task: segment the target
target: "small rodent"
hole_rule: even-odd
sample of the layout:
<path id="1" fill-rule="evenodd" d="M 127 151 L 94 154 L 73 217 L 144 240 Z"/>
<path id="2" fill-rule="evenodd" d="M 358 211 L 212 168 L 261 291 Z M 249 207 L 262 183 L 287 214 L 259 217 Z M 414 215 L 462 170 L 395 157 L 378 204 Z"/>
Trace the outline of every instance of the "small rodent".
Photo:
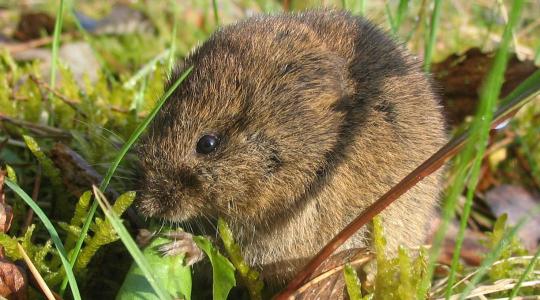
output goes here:
<path id="1" fill-rule="evenodd" d="M 171 221 L 192 224 L 211 223 L 221 216 L 229 223 L 248 263 L 259 268 L 266 280 L 272 284 L 283 284 L 312 256 L 356 216 L 443 145 L 446 139 L 445 127 L 439 104 L 429 80 L 421 69 L 420 62 L 385 33 L 364 19 L 345 12 L 322 10 L 306 12 L 256 16 L 219 29 L 204 43 L 188 56 L 169 81 L 169 86 L 191 65 L 194 70 L 177 89 L 155 118 L 138 148 L 142 174 L 138 208 L 145 215 Z M 435 216 L 441 185 L 441 176 L 440 172 L 426 178 L 382 212 L 389 251 L 395 251 L 399 245 L 418 246 L 424 242 L 430 221 Z M 363 228 L 340 249 L 370 246 L 369 228 Z"/>

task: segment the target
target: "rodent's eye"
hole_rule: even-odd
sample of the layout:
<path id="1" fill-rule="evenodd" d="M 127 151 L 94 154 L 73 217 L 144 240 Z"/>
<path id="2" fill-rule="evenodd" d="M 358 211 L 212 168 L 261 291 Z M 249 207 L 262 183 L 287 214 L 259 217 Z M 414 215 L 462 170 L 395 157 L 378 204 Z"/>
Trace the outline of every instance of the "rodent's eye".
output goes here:
<path id="1" fill-rule="evenodd" d="M 219 139 L 214 135 L 205 135 L 201 137 L 197 143 L 196 149 L 197 153 L 204 154 L 208 154 L 212 152 L 216 149 L 219 142 Z"/>

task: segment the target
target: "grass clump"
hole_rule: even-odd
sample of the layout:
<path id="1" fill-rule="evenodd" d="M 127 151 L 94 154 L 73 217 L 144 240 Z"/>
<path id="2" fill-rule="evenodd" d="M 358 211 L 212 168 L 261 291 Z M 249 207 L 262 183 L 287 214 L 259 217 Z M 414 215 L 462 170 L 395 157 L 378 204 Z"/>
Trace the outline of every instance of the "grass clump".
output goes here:
<path id="1" fill-rule="evenodd" d="M 375 284 L 374 288 L 373 299 L 415 299 L 415 291 L 419 288 L 421 283 L 427 276 L 427 257 L 424 250 L 421 250 L 414 260 L 407 249 L 403 247 L 399 247 L 397 257 L 391 259 L 387 252 L 386 241 L 384 237 L 382 218 L 378 216 L 373 219 L 373 243 L 376 256 L 376 263 L 377 269 L 375 277 Z M 425 294 L 417 299 L 426 299 Z"/>
<path id="2" fill-rule="evenodd" d="M 427 294 L 417 298 L 416 292 L 420 285 L 427 275 L 427 256 L 426 251 L 423 247 L 416 253 L 411 254 L 411 250 L 400 246 L 397 250 L 397 255 L 392 255 L 388 248 L 384 233 L 382 217 L 376 216 L 373 220 L 373 243 L 375 254 L 375 270 L 374 285 L 368 285 L 369 290 L 367 294 L 362 297 L 361 286 L 355 271 L 352 267 L 346 266 L 344 270 L 345 280 L 348 294 L 351 299 L 398 299 L 402 300 L 417 299 L 427 299 Z"/>

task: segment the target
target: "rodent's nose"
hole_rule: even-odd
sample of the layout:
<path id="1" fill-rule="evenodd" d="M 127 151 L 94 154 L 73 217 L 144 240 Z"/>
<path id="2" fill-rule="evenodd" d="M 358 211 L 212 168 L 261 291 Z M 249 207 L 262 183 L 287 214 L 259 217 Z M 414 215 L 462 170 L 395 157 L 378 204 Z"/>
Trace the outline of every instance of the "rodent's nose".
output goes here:
<path id="1" fill-rule="evenodd" d="M 199 177 L 195 174 L 191 168 L 184 166 L 183 166 L 173 172 L 175 181 L 180 182 L 183 188 L 190 189 L 196 189 L 200 187 L 201 183 Z"/>

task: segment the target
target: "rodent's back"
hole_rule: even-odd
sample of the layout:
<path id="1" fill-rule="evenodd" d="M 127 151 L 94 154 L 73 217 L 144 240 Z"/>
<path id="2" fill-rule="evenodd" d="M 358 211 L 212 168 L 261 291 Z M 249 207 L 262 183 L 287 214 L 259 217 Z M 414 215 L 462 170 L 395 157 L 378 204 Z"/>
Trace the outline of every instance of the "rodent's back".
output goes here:
<path id="1" fill-rule="evenodd" d="M 343 12 L 327 11 L 268 17 L 261 17 L 253 26 L 250 20 L 230 29 L 240 35 L 254 35 L 268 43 L 270 32 L 281 36 L 285 41 L 289 40 L 294 46 L 302 38 L 308 41 L 307 47 L 318 47 L 336 56 L 336 68 L 344 68 L 346 76 L 340 80 L 347 95 L 333 108 L 336 113 L 342 113 L 337 136 L 331 151 L 326 154 L 326 164 L 299 203 L 309 202 L 298 207 L 303 212 L 291 211 L 266 237 L 262 235 L 255 238 L 256 254 L 251 258 L 253 262 L 278 260 L 275 256 L 283 258 L 310 256 L 362 211 L 398 182 L 443 145 L 446 140 L 445 126 L 438 101 L 429 80 L 420 67 L 421 62 L 388 35 L 368 21 Z M 435 213 L 441 188 L 441 173 L 439 172 L 422 181 L 383 212 L 384 223 L 389 251 L 395 252 L 398 245 L 417 246 L 423 243 L 431 220 Z M 346 248 L 370 245 L 370 237 L 365 228 L 347 244 Z M 279 265 L 275 273 L 283 275 L 283 265 Z M 296 52 L 293 46 L 290 53 Z"/>

